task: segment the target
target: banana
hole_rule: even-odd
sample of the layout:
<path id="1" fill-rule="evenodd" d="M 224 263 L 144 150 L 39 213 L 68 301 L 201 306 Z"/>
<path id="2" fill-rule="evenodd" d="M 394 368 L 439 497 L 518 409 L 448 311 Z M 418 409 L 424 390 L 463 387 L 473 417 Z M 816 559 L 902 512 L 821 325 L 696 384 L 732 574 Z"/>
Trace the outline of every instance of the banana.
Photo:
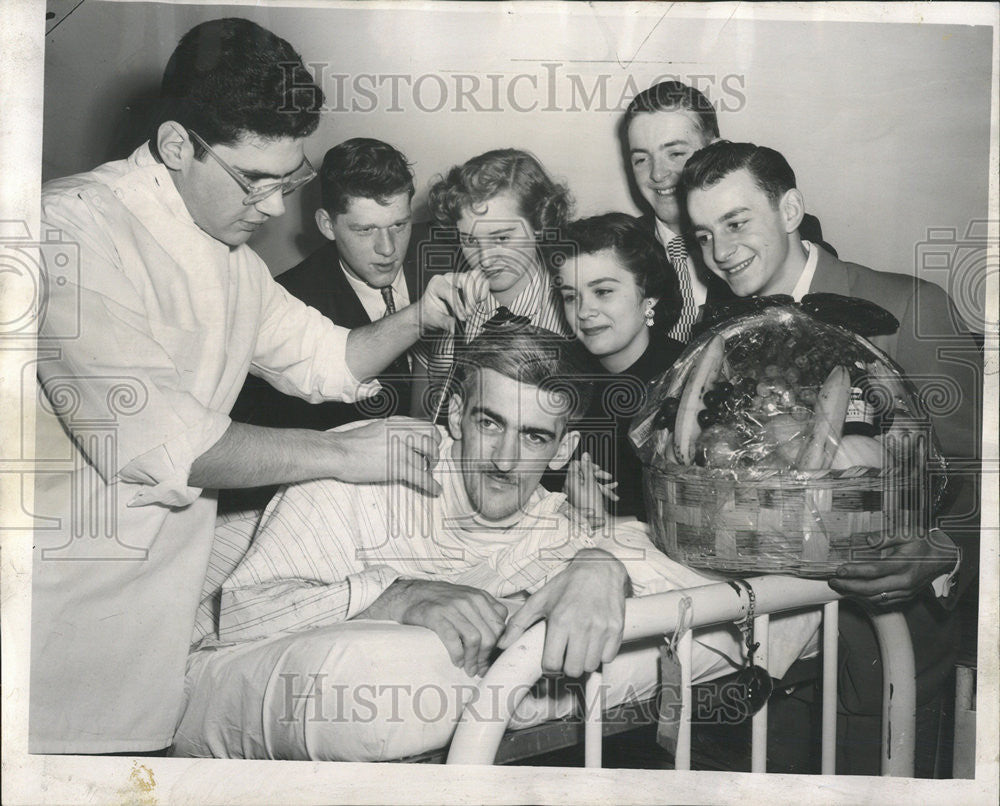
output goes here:
<path id="1" fill-rule="evenodd" d="M 810 436 L 803 446 L 795 465 L 796 469 L 807 470 L 817 469 L 822 471 L 830 467 L 839 445 L 850 396 L 851 387 L 849 371 L 844 367 L 838 365 L 832 369 L 819 391 L 815 405 Z"/>
<path id="2" fill-rule="evenodd" d="M 717 378 L 724 358 L 725 339 L 720 335 L 716 335 L 708 342 L 691 371 L 681 396 L 676 419 L 674 435 L 674 452 L 678 463 L 688 465 L 692 464 L 695 454 L 695 444 L 701 430 L 697 421 L 698 413 L 704 408 L 703 397 L 705 392 Z"/>

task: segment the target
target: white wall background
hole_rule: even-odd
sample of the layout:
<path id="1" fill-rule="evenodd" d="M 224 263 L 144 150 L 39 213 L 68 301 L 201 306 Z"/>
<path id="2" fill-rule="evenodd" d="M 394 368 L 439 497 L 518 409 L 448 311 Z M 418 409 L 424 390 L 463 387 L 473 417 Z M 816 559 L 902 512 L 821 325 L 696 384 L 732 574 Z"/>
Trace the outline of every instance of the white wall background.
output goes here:
<path id="1" fill-rule="evenodd" d="M 992 33 L 990 28 L 952 25 L 764 21 L 726 18 L 719 7 L 648 4 L 537 6 L 530 4 L 429 5 L 425 8 L 367 6 L 305 8 L 86 2 L 46 37 L 44 179 L 82 170 L 127 152 L 129 111 L 156 92 L 161 71 L 179 36 L 202 20 L 228 15 L 249 17 L 288 39 L 320 73 L 330 108 L 306 149 L 317 165 L 328 147 L 351 136 L 376 136 L 398 146 L 414 163 L 420 212 L 429 180 L 451 165 L 492 147 L 527 147 L 574 190 L 580 215 L 615 209 L 637 212 L 618 145 L 616 125 L 633 92 L 666 75 L 701 86 L 717 105 L 723 137 L 750 140 L 782 150 L 795 169 L 809 209 L 821 218 L 825 235 L 844 258 L 889 271 L 920 274 L 916 250 L 931 228 L 954 228 L 962 237 L 971 222 L 987 218 Z M 291 266 L 319 242 L 311 220 L 319 188 L 316 183 L 290 199 L 289 212 L 253 241 L 276 274 Z M 490 111 L 473 111 L 473 100 L 458 98 L 457 89 L 480 82 L 472 97 Z M 606 101 L 581 99 L 602 83 L 607 87 Z M 389 78 L 362 78 L 402 74 L 395 103 Z M 941 272 L 924 274 L 946 285 Z"/>

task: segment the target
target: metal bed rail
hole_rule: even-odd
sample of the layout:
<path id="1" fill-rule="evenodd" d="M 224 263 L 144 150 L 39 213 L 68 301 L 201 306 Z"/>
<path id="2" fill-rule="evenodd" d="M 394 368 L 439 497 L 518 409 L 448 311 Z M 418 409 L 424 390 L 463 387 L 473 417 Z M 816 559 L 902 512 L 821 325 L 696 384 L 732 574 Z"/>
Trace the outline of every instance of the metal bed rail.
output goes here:
<path id="1" fill-rule="evenodd" d="M 745 620 L 751 604 L 743 588 L 721 581 L 703 586 L 630 599 L 626 604 L 623 643 L 676 631 L 684 603 L 687 628 L 677 644 L 682 673 L 680 725 L 675 761 L 676 770 L 691 769 L 691 667 L 692 633 L 694 629 Z M 822 774 L 835 772 L 838 606 L 839 596 L 823 581 L 777 576 L 747 578 L 755 594 L 755 634 L 760 643 L 759 660 L 765 666 L 769 614 L 809 607 L 823 607 L 822 672 Z M 545 625 L 539 622 L 499 657 L 479 684 L 482 691 L 513 691 L 511 697 L 501 697 L 499 718 L 483 721 L 463 714 L 448 752 L 448 764 L 492 764 L 514 711 L 532 685 L 542 676 L 541 662 Z M 900 613 L 871 613 L 883 662 L 882 758 L 881 771 L 884 776 L 912 776 L 914 756 L 915 676 L 912 643 L 904 618 Z M 585 766 L 600 767 L 603 711 L 601 670 L 589 675 L 585 685 Z M 766 772 L 767 706 L 752 717 L 751 771 Z"/>

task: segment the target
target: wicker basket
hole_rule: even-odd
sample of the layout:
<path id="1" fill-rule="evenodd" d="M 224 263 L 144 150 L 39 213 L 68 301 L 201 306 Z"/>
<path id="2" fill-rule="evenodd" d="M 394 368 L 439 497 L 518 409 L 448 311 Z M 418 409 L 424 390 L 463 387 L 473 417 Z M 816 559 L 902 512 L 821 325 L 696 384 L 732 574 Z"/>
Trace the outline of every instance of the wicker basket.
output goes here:
<path id="1" fill-rule="evenodd" d="M 928 504 L 925 485 L 919 476 L 904 477 L 872 468 L 853 468 L 842 471 L 743 473 L 677 465 L 659 469 L 647 466 L 644 471 L 648 510 L 654 543 L 672 559 L 696 569 L 741 575 L 779 573 L 812 578 L 830 578 L 843 562 L 880 558 L 885 535 L 918 537 L 926 535 Z"/>
<path id="2" fill-rule="evenodd" d="M 899 366 L 870 342 L 855 333 L 815 319 L 796 307 L 780 306 L 719 322 L 693 341 L 672 367 L 650 383 L 644 404 L 633 420 L 630 437 L 643 464 L 647 511 L 654 542 L 672 559 L 699 570 L 738 574 L 781 573 L 814 578 L 831 577 L 844 562 L 882 558 L 888 535 L 894 540 L 926 538 L 927 525 L 943 491 L 946 468 L 921 399 Z M 720 377 L 766 377 L 767 363 L 797 367 L 796 376 L 823 379 L 837 365 L 864 376 L 879 416 L 880 467 L 856 467 L 807 470 L 786 470 L 787 456 L 779 463 L 769 462 L 762 434 L 748 436 L 742 448 L 747 464 L 684 463 L 674 448 L 673 425 L 658 424 L 668 399 L 679 405 L 685 387 L 706 349 L 721 336 L 726 342 Z M 875 464 L 870 455 L 853 455 L 848 450 L 842 460 Z M 788 383 L 804 389 L 807 382 L 797 379 Z M 758 412 L 763 421 L 771 414 Z"/>

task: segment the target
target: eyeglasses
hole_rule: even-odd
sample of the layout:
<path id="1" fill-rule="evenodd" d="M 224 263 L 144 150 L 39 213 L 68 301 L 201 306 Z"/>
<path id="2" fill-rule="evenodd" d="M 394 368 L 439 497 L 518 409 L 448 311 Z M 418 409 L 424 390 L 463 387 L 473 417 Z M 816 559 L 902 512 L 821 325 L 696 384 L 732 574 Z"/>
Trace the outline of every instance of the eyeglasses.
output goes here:
<path id="1" fill-rule="evenodd" d="M 279 191 L 284 195 L 290 194 L 316 177 L 317 172 L 307 159 L 303 157 L 303 163 L 291 177 L 280 181 L 254 185 L 244 174 L 232 167 L 217 154 L 213 150 L 197 133 L 188 128 L 189 135 L 235 180 L 246 195 L 242 202 L 246 206 L 251 206 L 260 202 Z"/>

